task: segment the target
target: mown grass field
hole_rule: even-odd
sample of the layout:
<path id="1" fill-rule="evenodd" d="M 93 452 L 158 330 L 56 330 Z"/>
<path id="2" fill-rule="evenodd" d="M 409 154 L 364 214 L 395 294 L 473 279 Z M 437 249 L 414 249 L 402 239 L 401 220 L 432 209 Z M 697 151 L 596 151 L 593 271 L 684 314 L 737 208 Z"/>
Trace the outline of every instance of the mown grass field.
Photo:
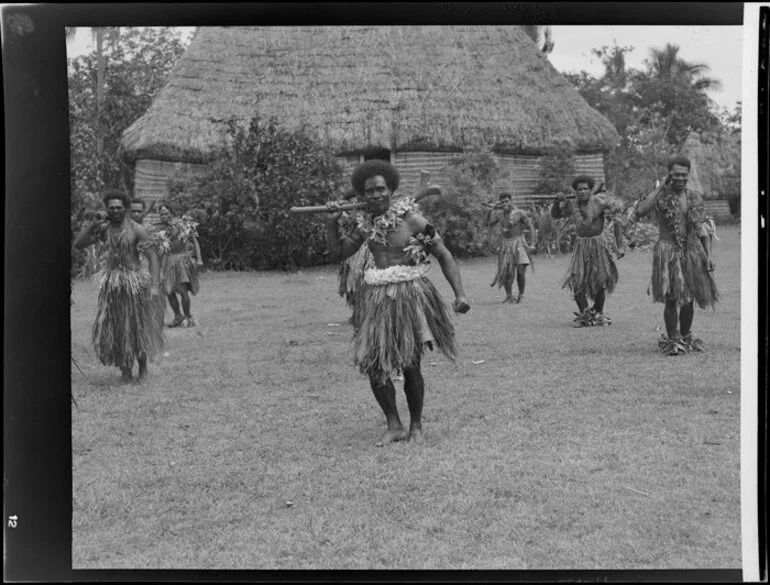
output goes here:
<path id="1" fill-rule="evenodd" d="M 351 365 L 349 309 L 337 294 L 336 266 L 305 270 L 299 273 L 205 273 L 192 306 L 199 328 L 167 330 L 166 355 L 150 366 L 150 377 L 142 386 L 118 385 L 119 371 L 99 365 L 89 344 L 96 304 L 96 288 L 91 281 L 76 281 L 72 319 L 72 350 L 85 375 L 73 367 L 73 568 L 282 569 L 653 569 L 740 568 L 739 419 L 740 381 L 739 226 L 721 227 L 714 252 L 722 301 L 715 312 L 696 309 L 694 332 L 706 342 L 707 353 L 665 358 L 656 353 L 663 309 L 646 295 L 651 252 L 631 253 L 620 261 L 621 282 L 605 307 L 615 324 L 606 328 L 575 329 L 571 325 L 574 302 L 559 285 L 568 257 L 538 258 L 522 305 L 500 305 L 500 290 L 489 288 L 494 272 L 494 257 L 459 263 L 472 310 L 456 319 L 460 354 L 454 365 L 439 354 L 426 354 L 425 444 L 373 447 L 385 422 L 363 376 Z M 434 261 L 433 279 L 449 301 L 452 293 Z M 404 398 L 397 383 L 403 419 L 409 421 Z"/>

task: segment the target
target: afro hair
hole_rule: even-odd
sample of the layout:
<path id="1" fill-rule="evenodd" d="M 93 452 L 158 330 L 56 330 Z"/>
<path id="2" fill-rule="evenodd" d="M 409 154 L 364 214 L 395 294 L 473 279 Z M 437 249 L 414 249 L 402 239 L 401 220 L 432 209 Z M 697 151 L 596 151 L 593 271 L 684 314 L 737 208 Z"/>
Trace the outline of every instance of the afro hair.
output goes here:
<path id="1" fill-rule="evenodd" d="M 689 171 L 691 168 L 691 161 L 687 158 L 683 156 L 675 156 L 668 159 L 667 164 L 667 168 L 670 172 L 674 165 L 680 165 L 686 167 Z"/>
<path id="2" fill-rule="evenodd" d="M 400 178 L 397 169 L 390 163 L 386 161 L 377 159 L 373 159 L 360 164 L 353 172 L 351 178 L 351 183 L 355 192 L 360 195 L 364 195 L 364 183 L 368 178 L 376 176 L 382 176 L 391 192 L 395 192 L 399 184 Z"/>
<path id="3" fill-rule="evenodd" d="M 125 192 L 119 189 L 115 188 L 109 188 L 103 192 L 102 199 L 104 206 L 108 208 L 108 202 L 113 199 L 117 199 L 121 200 L 125 208 L 128 209 L 130 208 L 131 200 L 130 196 Z"/>
<path id="4" fill-rule="evenodd" d="M 595 184 L 594 180 L 591 176 L 585 175 L 580 175 L 575 177 L 571 184 L 572 188 L 577 191 L 577 185 L 581 183 L 585 183 L 589 185 L 589 189 L 593 189 Z"/>

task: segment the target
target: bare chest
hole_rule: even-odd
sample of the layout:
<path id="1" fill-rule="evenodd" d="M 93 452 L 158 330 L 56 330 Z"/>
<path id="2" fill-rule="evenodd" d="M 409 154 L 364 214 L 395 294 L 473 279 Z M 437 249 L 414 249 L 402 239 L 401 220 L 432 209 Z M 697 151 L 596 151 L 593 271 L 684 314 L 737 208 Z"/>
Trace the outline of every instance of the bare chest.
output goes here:
<path id="1" fill-rule="evenodd" d="M 507 232 L 521 232 L 524 227 L 524 215 L 520 212 L 516 211 L 506 215 L 503 219 L 502 224 L 502 229 Z"/>
<path id="2" fill-rule="evenodd" d="M 126 228 L 114 228 L 110 226 L 107 231 L 106 236 L 106 242 L 108 246 L 109 253 L 113 261 L 119 263 L 135 263 L 138 259 L 138 254 L 136 246 L 137 241 L 136 235 L 132 229 Z"/>
<path id="3" fill-rule="evenodd" d="M 372 252 L 377 251 L 386 250 L 390 252 L 397 250 L 401 250 L 408 245 L 413 234 L 407 222 L 403 221 L 400 224 L 391 229 L 384 235 L 385 243 L 378 241 L 381 238 L 370 237 L 369 242 Z"/>
<path id="4" fill-rule="evenodd" d="M 590 200 L 584 204 L 576 204 L 573 216 L 577 222 L 585 224 L 588 223 L 588 224 L 592 223 L 598 219 L 603 219 L 603 211 L 599 205 L 593 200 Z"/>

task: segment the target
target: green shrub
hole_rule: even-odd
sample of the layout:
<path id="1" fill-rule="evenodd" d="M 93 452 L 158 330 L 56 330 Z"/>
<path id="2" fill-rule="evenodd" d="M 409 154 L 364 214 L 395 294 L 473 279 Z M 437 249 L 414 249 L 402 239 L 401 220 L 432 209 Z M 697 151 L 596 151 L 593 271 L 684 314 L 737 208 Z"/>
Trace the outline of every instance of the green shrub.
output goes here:
<path id="1" fill-rule="evenodd" d="M 442 236 L 446 246 L 455 257 L 470 257 L 487 255 L 492 252 L 487 235 L 487 228 L 482 225 L 484 210 L 483 202 L 488 201 L 494 190 L 494 183 L 500 172 L 499 159 L 488 149 L 478 149 L 452 158 L 448 172 L 448 183 L 443 186 L 443 197 L 439 199 L 426 199 L 420 204 L 426 215 Z"/>
<path id="2" fill-rule="evenodd" d="M 569 192 L 572 181 L 576 173 L 574 163 L 574 149 L 568 144 L 561 144 L 548 149 L 540 159 L 540 177 L 534 191 L 538 194 L 553 195 L 562 192 Z"/>
<path id="3" fill-rule="evenodd" d="M 288 212 L 291 206 L 318 205 L 340 197 L 341 170 L 337 161 L 311 137 L 305 128 L 289 131 L 279 126 L 275 119 L 263 120 L 256 115 L 245 129 L 232 120 L 227 127 L 231 146 L 213 162 L 206 176 L 174 182 L 171 186 L 172 199 L 197 221 L 202 252 L 208 265 L 214 270 L 233 270 L 286 268 L 323 262 L 326 252 L 325 226 L 319 215 L 293 215 Z"/>

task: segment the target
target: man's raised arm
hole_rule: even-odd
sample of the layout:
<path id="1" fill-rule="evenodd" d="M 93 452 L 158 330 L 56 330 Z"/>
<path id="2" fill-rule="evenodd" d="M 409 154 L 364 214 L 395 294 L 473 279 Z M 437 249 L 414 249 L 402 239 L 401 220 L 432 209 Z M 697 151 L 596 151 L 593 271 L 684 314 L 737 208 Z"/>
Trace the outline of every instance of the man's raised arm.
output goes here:
<path id="1" fill-rule="evenodd" d="M 635 221 L 638 217 L 642 217 L 650 212 L 654 208 L 657 198 L 663 187 L 664 186 L 657 187 L 641 199 L 636 204 L 632 213 L 629 217 L 630 221 Z"/>
<path id="2" fill-rule="evenodd" d="M 349 238 L 339 238 L 338 222 L 341 212 L 334 210 L 334 203 L 329 203 L 330 213 L 327 213 L 325 218 L 327 246 L 333 261 L 337 262 L 346 259 L 355 253 L 364 243 L 366 239 L 359 229 L 355 228 Z"/>
<path id="3" fill-rule="evenodd" d="M 573 211 L 569 203 L 566 198 L 563 194 L 559 194 L 556 199 L 553 203 L 551 207 L 551 214 L 552 218 L 557 219 L 569 216 Z"/>
<path id="4" fill-rule="evenodd" d="M 96 243 L 99 239 L 99 228 L 101 228 L 103 222 L 97 220 L 92 222 L 81 231 L 76 238 L 73 244 L 74 248 L 79 250 Z"/>
<path id="5" fill-rule="evenodd" d="M 495 225 L 500 222 L 501 214 L 491 208 L 486 208 L 483 215 L 482 225 L 486 227 L 491 227 Z"/>

